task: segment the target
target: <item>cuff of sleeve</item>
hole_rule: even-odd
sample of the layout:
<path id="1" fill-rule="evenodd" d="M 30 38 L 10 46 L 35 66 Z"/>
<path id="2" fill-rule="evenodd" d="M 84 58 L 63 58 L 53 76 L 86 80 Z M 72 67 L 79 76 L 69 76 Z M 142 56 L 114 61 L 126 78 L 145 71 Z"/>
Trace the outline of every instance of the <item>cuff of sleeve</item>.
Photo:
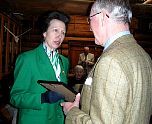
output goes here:
<path id="1" fill-rule="evenodd" d="M 74 107 L 71 109 L 70 110 L 67 114 L 67 117 L 71 117 L 69 116 L 74 117 L 72 116 L 76 115 L 82 111 L 77 107 Z"/>

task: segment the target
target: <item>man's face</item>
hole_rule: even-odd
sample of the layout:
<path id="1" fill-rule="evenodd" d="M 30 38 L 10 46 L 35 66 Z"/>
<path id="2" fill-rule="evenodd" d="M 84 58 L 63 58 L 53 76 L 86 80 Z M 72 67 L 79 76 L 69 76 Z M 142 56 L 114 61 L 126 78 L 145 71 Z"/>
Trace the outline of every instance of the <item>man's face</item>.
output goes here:
<path id="1" fill-rule="evenodd" d="M 79 80 L 83 77 L 84 73 L 84 70 L 82 69 L 77 69 L 75 73 L 76 79 Z"/>
<path id="2" fill-rule="evenodd" d="M 101 10 L 101 12 L 97 12 L 92 9 L 90 13 L 90 18 L 91 16 L 90 21 L 90 27 L 93 32 L 95 39 L 95 44 L 103 46 L 104 39 L 105 33 L 105 31 L 103 23 L 103 14 Z"/>
<path id="3" fill-rule="evenodd" d="M 50 24 L 46 32 L 43 33 L 43 34 L 45 41 L 46 45 L 51 49 L 55 49 L 59 47 L 63 41 L 65 37 L 66 28 L 64 22 L 61 21 L 56 19 L 52 19 L 54 20 L 50 21 Z"/>
<path id="4" fill-rule="evenodd" d="M 98 45 L 100 45 L 99 38 L 99 30 L 100 26 L 98 25 L 100 25 L 97 17 L 101 14 L 99 13 L 98 15 L 95 11 L 91 10 L 90 15 L 90 28 L 93 33 L 95 37 L 95 43 Z"/>
<path id="5" fill-rule="evenodd" d="M 86 55 L 87 54 L 89 53 L 89 48 L 88 47 L 84 47 L 84 51 Z"/>

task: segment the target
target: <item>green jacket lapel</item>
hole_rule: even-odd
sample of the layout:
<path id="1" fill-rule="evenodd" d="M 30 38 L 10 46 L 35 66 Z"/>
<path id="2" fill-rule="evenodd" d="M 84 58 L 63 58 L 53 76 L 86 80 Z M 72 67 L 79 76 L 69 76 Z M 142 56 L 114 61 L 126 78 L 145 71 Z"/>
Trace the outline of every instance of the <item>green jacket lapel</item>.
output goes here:
<path id="1" fill-rule="evenodd" d="M 61 69 L 60 78 L 61 78 L 61 82 L 67 82 L 67 79 L 65 67 L 63 58 L 60 54 L 59 57 L 59 61 Z"/>
<path id="2" fill-rule="evenodd" d="M 43 76 L 45 76 L 46 79 L 51 80 L 56 80 L 55 72 L 54 71 L 53 66 L 52 66 L 48 57 L 43 48 L 43 45 L 42 44 L 38 46 L 40 47 L 37 48 L 37 60 L 39 63 L 39 69 Z"/>

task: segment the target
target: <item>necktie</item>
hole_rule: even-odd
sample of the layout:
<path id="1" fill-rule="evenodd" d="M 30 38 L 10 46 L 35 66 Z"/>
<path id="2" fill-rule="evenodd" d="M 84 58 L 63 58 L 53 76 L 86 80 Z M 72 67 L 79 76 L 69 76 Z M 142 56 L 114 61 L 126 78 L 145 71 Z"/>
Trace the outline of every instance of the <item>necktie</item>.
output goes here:
<path id="1" fill-rule="evenodd" d="M 50 60 L 56 75 L 57 80 L 60 81 L 60 73 L 61 71 L 59 61 L 59 55 L 57 50 L 53 51 L 51 53 L 51 59 Z"/>

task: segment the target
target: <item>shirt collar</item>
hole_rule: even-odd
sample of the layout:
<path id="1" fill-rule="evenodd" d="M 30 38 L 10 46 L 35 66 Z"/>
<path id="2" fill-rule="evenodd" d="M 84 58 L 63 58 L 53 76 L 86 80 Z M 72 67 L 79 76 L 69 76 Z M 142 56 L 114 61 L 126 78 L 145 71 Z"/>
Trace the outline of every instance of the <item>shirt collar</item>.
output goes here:
<path id="1" fill-rule="evenodd" d="M 58 54 L 58 50 L 56 49 L 49 50 L 49 49 L 43 41 L 43 47 L 45 51 L 49 58 L 51 56 L 52 52 L 53 50 L 53 52 L 57 52 Z"/>
<path id="2" fill-rule="evenodd" d="M 130 34 L 130 31 L 124 31 L 120 32 L 116 34 L 112 37 L 107 40 L 104 45 L 104 50 L 108 48 L 115 40 L 122 36 Z"/>

